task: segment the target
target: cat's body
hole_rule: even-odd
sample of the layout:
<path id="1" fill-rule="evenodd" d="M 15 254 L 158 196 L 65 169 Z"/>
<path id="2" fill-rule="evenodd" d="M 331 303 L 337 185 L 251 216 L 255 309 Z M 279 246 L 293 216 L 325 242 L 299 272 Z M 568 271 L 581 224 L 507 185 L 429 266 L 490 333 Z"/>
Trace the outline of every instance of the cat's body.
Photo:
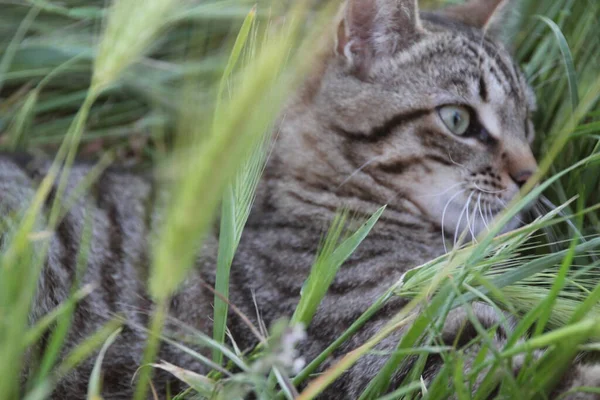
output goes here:
<path id="1" fill-rule="evenodd" d="M 140 328 L 147 326 L 153 307 L 146 290 L 148 273 L 147 242 L 157 218 L 154 206 L 159 195 L 153 191 L 150 178 L 125 171 L 108 169 L 91 188 L 91 193 L 72 206 L 59 226 L 50 246 L 49 263 L 41 275 L 31 319 L 38 320 L 67 299 L 77 274 L 75 261 L 79 247 L 79 240 L 84 234 L 86 215 L 93 215 L 93 236 L 87 266 L 80 285 L 92 284 L 96 289 L 79 303 L 66 350 L 79 343 L 117 315 L 124 316 L 130 324 L 111 347 L 104 361 L 105 395 L 107 399 L 131 398 L 131 380 L 140 363 L 146 337 Z M 301 213 L 294 215 L 282 210 L 268 188 L 280 180 L 267 176 L 259 190 L 259 196 L 247 225 L 232 267 L 230 300 L 257 325 L 255 302 L 267 326 L 278 318 L 291 316 L 299 300 L 301 287 L 309 273 L 322 235 L 327 228 L 334 210 L 321 216 Z M 308 332 L 310 339 L 303 344 L 302 356 L 309 360 L 321 352 L 333 338 L 337 337 L 393 283 L 410 267 L 419 265 L 444 252 L 439 231 L 420 233 L 398 232 L 398 224 L 384 217 L 344 266 L 343 272 L 336 277 Z M 212 235 L 206 241 L 197 270 L 192 272 L 177 295 L 171 301 L 170 316 L 196 329 L 211 334 L 214 294 L 203 287 L 204 282 L 214 285 L 214 266 L 216 262 L 216 238 Z M 3 205 L 13 210 L 21 209 L 23 198 L 32 198 L 35 189 L 48 170 L 51 162 L 4 155 L 0 158 L 0 181 L 11 183 L 1 196 Z M 64 378 L 55 393 L 57 399 L 78 399 L 86 392 L 93 359 Z M 238 346 L 245 349 L 256 344 L 256 338 L 234 313 L 230 313 L 230 328 Z M 207 372 L 205 366 L 168 346 L 164 346 L 159 358 L 201 372 Z M 341 352 L 355 348 L 386 322 L 387 312 L 382 312 L 358 335 L 342 347 Z M 76 165 L 72 171 L 66 198 L 91 170 L 92 165 Z M 399 309 L 404 301 L 393 300 L 385 310 Z M 49 211 L 54 198 L 51 193 L 45 211 Z M 338 386 L 345 386 L 357 381 L 339 381 Z M 431 242 L 439 242 L 439 247 L 432 252 Z"/>
<path id="2" fill-rule="evenodd" d="M 418 19 L 415 2 L 395 0 L 350 0 L 335 43 L 287 109 L 274 150 L 231 269 L 230 301 L 256 322 L 257 308 L 267 325 L 280 317 L 290 317 L 299 301 L 300 290 L 311 268 L 320 239 L 340 205 L 368 215 L 385 203 L 389 207 L 372 232 L 340 270 L 308 330 L 308 339 L 301 348 L 303 358 L 312 359 L 337 337 L 407 270 L 445 253 L 444 238 L 451 241 L 463 230 L 483 231 L 487 219 L 501 211 L 536 168 L 528 143 L 533 136 L 529 115 L 534 107 L 531 92 L 506 50 L 494 40 L 482 35 L 481 27 L 489 22 L 498 1 L 478 1 L 479 12 L 460 8 Z M 72 207 L 52 238 L 47 266 L 42 273 L 31 319 L 37 320 L 67 298 L 75 274 L 78 243 L 83 231 L 86 210 L 92 211 L 94 223 L 92 246 L 83 283 L 97 284 L 98 288 L 78 305 L 67 349 L 95 331 L 111 316 L 121 312 L 131 324 L 105 356 L 105 399 L 130 399 L 132 375 L 140 363 L 145 337 L 139 326 L 146 326 L 152 307 L 145 285 L 148 274 L 148 242 L 160 211 L 154 208 L 158 196 L 149 178 L 126 172 L 110 170 L 103 174 L 91 192 Z M 203 287 L 203 281 L 214 284 L 217 239 L 211 235 L 204 244 L 198 264 L 171 303 L 170 316 L 210 335 L 214 295 Z M 6 209 L 19 210 L 31 197 L 49 165 L 0 158 L 1 201 Z M 329 399 L 357 399 L 367 383 L 386 361 L 386 357 L 371 355 L 363 358 L 323 395 Z M 365 342 L 405 303 L 395 298 L 335 354 L 342 354 Z M 59 383 L 55 398 L 83 398 L 91 368 L 91 361 Z M 257 343 L 249 329 L 230 311 L 229 327 L 237 344 L 244 349 Z M 205 372 L 205 367 L 165 345 L 159 357 L 180 366 Z M 490 327 L 498 320 L 484 308 L 477 308 L 479 318 Z M 402 333 L 397 332 L 379 344 L 381 349 L 392 350 Z M 77 166 L 70 177 L 71 189 L 90 167 Z M 439 364 L 428 365 L 428 373 L 434 373 Z M 392 387 L 403 374 L 397 372 Z M 462 21 L 454 15 L 469 15 Z M 504 337 L 497 335 L 499 348 Z"/>

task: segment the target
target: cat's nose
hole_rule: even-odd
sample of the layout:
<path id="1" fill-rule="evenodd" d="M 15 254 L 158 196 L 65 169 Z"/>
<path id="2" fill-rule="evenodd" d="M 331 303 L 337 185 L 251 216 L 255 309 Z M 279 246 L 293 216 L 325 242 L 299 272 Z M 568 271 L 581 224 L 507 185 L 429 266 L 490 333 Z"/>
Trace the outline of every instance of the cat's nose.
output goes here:
<path id="1" fill-rule="evenodd" d="M 514 174 L 511 173 L 511 177 L 516 184 L 520 187 L 524 186 L 534 173 L 534 171 L 530 170 L 524 170 Z"/>
<path id="2" fill-rule="evenodd" d="M 530 179 L 537 169 L 537 163 L 529 146 L 519 142 L 511 143 L 505 147 L 505 151 L 503 155 L 504 164 L 508 174 L 515 183 L 520 187 L 524 186 L 529 179 Z"/>

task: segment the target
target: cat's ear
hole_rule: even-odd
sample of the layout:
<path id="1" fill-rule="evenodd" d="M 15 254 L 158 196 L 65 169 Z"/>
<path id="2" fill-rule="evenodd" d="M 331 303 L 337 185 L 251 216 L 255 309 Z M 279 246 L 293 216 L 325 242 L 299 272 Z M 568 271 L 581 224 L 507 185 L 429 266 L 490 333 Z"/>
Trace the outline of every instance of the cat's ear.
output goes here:
<path id="1" fill-rule="evenodd" d="M 344 57 L 354 64 L 362 67 L 375 57 L 389 55 L 413 42 L 422 30 L 418 12 L 417 0 L 347 0 L 343 8 L 337 31 L 336 51 L 340 56 Z"/>
<path id="2" fill-rule="evenodd" d="M 465 4 L 449 7 L 442 10 L 442 14 L 452 19 L 483 30 L 490 36 L 497 37 L 507 36 L 511 30 L 513 18 L 512 17 L 519 11 L 515 0 L 470 0 Z"/>

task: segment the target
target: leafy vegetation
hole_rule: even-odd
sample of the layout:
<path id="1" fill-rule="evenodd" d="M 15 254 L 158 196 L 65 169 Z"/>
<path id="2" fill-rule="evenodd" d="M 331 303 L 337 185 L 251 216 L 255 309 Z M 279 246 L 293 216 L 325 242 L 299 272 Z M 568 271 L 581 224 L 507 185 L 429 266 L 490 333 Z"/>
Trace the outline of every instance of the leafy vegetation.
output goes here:
<path id="1" fill-rule="evenodd" d="M 499 396 L 530 398 L 547 393 L 578 350 L 595 350 L 600 336 L 599 280 L 600 234 L 600 5 L 590 0 L 522 0 L 513 38 L 515 53 L 538 97 L 536 153 L 540 161 L 539 184 L 525 188 L 526 196 L 511 206 L 476 243 L 453 251 L 406 274 L 316 359 L 303 366 L 293 354 L 293 343 L 303 338 L 298 324 L 278 323 L 268 333 L 265 326 L 254 327 L 259 347 L 247 354 L 225 341 L 226 312 L 237 312 L 227 301 L 229 269 L 265 162 L 269 132 L 280 105 L 309 64 L 310 44 L 324 34 L 320 23 L 302 24 L 307 19 L 318 22 L 322 18 L 299 2 L 293 4 L 232 0 L 173 0 L 119 1 L 108 7 L 103 1 L 63 0 L 2 1 L 0 23 L 0 144 L 9 151 L 28 149 L 56 155 L 56 164 L 20 217 L 2 219 L 4 237 L 0 263 L 0 398 L 45 399 L 57 381 L 87 357 L 96 357 L 96 367 L 90 379 L 89 399 L 99 399 L 103 354 L 118 334 L 120 322 L 115 319 L 64 357 L 59 357 L 75 304 L 94 288 L 73 286 L 71 299 L 31 327 L 27 318 L 51 232 L 65 211 L 57 200 L 46 221 L 38 214 L 54 180 L 59 182 L 59 200 L 68 169 L 76 155 L 99 159 L 96 174 L 112 161 L 153 165 L 160 175 L 177 182 L 152 257 L 150 289 L 156 305 L 144 362 L 168 371 L 191 387 L 173 398 L 236 399 L 253 391 L 259 399 L 284 398 L 312 399 L 395 328 L 411 325 L 387 364 L 360 397 L 370 399 L 470 397 L 475 374 L 464 371 L 464 352 L 440 345 L 439 330 L 450 309 L 477 300 L 520 316 L 520 322 L 506 347 L 478 357 L 472 372 L 488 371 L 474 398 L 485 398 L 500 383 Z M 214 371 L 205 376 L 154 360 L 168 299 L 187 274 L 195 253 L 220 207 L 221 220 L 214 333 L 189 332 L 212 352 L 212 360 L 197 354 Z M 337 269 L 358 245 L 379 217 L 381 211 L 352 232 L 347 230 L 348 213 L 341 212 L 324 240 L 292 322 L 308 325 L 333 276 L 326 273 Z M 394 295 L 413 299 L 376 335 L 318 376 L 311 375 L 327 357 Z M 26 350 L 48 331 L 52 331 L 44 357 L 23 388 L 19 377 Z M 532 222 L 519 230 L 497 237 L 502 225 L 531 199 L 541 194 Z M 392 370 L 411 356 L 417 357 L 402 387 L 384 396 Z M 427 355 L 442 356 L 445 367 L 427 389 L 419 380 Z M 140 368 L 135 398 L 146 398 L 152 368 Z M 516 354 L 528 355 L 526 367 L 514 378 L 507 359 Z M 83 271 L 90 240 L 89 227 L 84 233 L 78 261 Z M 473 319 L 484 347 L 490 335 Z M 530 356 L 533 349 L 548 348 L 541 360 Z M 79 190 L 84 191 L 97 175 L 91 174 Z M 435 7 L 445 1 L 427 1 L 424 6 Z M 518 341 L 527 330 L 532 333 L 526 341 Z M 165 338 L 172 345 L 187 349 L 184 345 Z M 421 306 L 419 315 L 410 312 Z"/>

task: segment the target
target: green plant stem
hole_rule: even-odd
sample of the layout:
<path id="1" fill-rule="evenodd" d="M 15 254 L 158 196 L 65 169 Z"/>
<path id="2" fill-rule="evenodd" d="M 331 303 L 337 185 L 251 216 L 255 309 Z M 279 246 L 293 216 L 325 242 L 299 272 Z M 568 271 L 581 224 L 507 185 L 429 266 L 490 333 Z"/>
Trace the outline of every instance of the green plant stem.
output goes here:
<path id="1" fill-rule="evenodd" d="M 155 308 L 152 318 L 145 349 L 138 380 L 134 395 L 134 400 L 145 400 L 146 398 L 153 369 L 148 367 L 154 361 L 159 349 L 161 333 L 168 314 L 168 298 L 162 298 Z"/>

